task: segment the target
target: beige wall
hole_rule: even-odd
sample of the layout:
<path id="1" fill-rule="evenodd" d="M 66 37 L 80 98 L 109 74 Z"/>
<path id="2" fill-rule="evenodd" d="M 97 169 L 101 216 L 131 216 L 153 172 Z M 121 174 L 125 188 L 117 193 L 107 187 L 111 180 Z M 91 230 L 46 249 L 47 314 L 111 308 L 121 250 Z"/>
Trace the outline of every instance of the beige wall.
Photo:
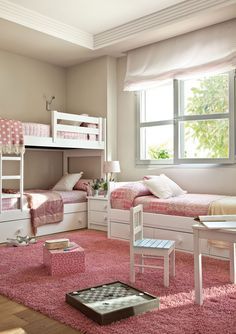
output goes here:
<path id="1" fill-rule="evenodd" d="M 129 180 L 137 180 L 148 174 L 157 174 L 164 173 L 180 184 L 183 188 L 189 191 L 194 192 L 215 193 L 236 195 L 236 188 L 235 184 L 236 176 L 236 165 L 210 167 L 206 168 L 198 167 L 197 168 L 181 166 L 167 166 L 155 167 L 148 169 L 146 167 L 136 166 L 135 161 L 136 138 L 135 96 L 133 92 L 124 92 L 123 87 L 126 65 L 126 58 L 125 57 L 118 59 L 117 66 L 117 84 L 118 90 L 117 95 L 118 133 L 118 159 L 120 160 L 121 168 L 121 174 L 119 174 L 119 179 L 124 181 Z"/>
<path id="2" fill-rule="evenodd" d="M 79 114 L 86 113 L 93 116 L 97 116 L 106 117 L 107 99 L 107 68 L 106 70 L 107 62 L 107 57 L 97 58 L 97 59 L 74 66 L 67 69 L 66 90 L 66 94 L 67 98 L 66 105 L 67 112 L 71 113 L 75 113 Z"/>
<path id="3" fill-rule="evenodd" d="M 33 122 L 50 123 L 50 113 L 45 110 L 45 96 L 55 95 L 56 98 L 53 107 L 58 110 L 65 111 L 66 89 L 66 73 L 65 69 L 42 62 L 36 60 L 0 50 L 0 117 L 16 119 L 23 121 Z M 51 152 L 47 151 L 43 152 L 27 151 L 25 159 L 25 187 L 30 188 L 34 187 L 45 188 L 54 184 L 58 179 L 62 172 L 62 152 Z M 5 167 L 10 170 L 12 167 L 8 165 Z"/>
<path id="4" fill-rule="evenodd" d="M 94 116 L 106 117 L 107 121 L 107 156 L 109 160 L 115 160 L 117 156 L 117 129 L 116 110 L 117 106 L 116 91 L 116 59 L 111 57 L 101 57 L 69 68 L 67 71 L 66 89 L 66 108 L 67 112 L 80 114 L 85 113 Z M 73 170 L 80 169 L 82 165 L 84 168 L 89 168 L 88 173 L 89 177 L 99 177 L 102 172 L 100 169 L 100 162 L 98 158 L 86 158 L 86 164 L 84 160 L 78 158 L 73 163 Z M 93 166 L 93 171 L 91 170 L 91 166 Z"/>

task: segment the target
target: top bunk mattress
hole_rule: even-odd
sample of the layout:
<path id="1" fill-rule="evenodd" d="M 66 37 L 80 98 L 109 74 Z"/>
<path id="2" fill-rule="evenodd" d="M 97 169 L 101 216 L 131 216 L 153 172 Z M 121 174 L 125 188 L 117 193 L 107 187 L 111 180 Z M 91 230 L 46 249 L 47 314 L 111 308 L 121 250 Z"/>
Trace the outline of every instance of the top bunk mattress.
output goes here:
<path id="1" fill-rule="evenodd" d="M 24 122 L 23 124 L 22 122 L 23 128 L 23 133 L 25 136 L 46 137 L 50 137 L 52 136 L 51 131 L 51 126 L 47 124 Z M 57 134 L 58 137 L 64 139 L 72 139 L 89 140 L 93 141 L 97 140 L 97 139 L 96 135 L 92 134 L 88 134 L 78 133 L 66 131 L 58 131 Z M 90 127 L 89 124 L 88 127 Z"/>

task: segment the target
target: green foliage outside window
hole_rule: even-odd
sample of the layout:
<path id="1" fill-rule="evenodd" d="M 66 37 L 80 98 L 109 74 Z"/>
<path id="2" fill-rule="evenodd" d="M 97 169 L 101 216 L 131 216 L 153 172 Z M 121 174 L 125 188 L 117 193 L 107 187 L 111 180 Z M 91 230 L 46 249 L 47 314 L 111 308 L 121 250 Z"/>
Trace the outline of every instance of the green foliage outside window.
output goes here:
<path id="1" fill-rule="evenodd" d="M 222 113 L 228 112 L 228 76 L 223 75 L 212 76 L 201 81 L 198 88 L 194 87 L 192 90 L 193 96 L 188 98 L 187 109 L 187 115 L 202 115 Z M 186 137 L 191 136 L 198 140 L 198 145 L 197 149 L 201 150 L 203 149 L 210 152 L 210 158 L 220 158 L 228 156 L 228 122 L 224 120 L 217 121 L 213 120 L 207 121 L 187 122 L 186 127 L 187 128 Z"/>
<path id="2" fill-rule="evenodd" d="M 221 113 L 228 113 L 228 92 L 229 88 L 228 77 L 227 75 L 216 75 L 200 81 L 199 86 L 191 88 L 192 96 L 188 97 L 185 114 L 190 115 L 207 115 Z M 229 128 L 227 120 L 223 119 L 219 121 L 215 120 L 196 121 L 186 122 L 185 125 L 186 132 L 185 133 L 187 141 L 190 137 L 197 140 L 198 144 L 196 152 L 198 158 L 197 150 L 204 150 L 209 152 L 209 158 L 217 158 L 228 157 L 228 152 L 229 148 L 228 141 L 228 134 Z M 163 145 L 149 147 L 148 152 L 151 159 L 156 160 L 160 160 L 172 158 L 172 156 Z"/>

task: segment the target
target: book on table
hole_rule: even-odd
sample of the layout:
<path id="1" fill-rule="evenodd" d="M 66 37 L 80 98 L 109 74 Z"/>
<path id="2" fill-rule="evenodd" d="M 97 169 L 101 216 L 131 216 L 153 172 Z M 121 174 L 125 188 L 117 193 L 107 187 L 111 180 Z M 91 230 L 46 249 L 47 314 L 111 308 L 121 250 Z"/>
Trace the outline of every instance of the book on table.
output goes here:
<path id="1" fill-rule="evenodd" d="M 207 215 L 205 216 L 199 216 L 194 218 L 194 219 L 202 224 L 206 227 L 210 229 L 236 229 L 236 215 Z"/>

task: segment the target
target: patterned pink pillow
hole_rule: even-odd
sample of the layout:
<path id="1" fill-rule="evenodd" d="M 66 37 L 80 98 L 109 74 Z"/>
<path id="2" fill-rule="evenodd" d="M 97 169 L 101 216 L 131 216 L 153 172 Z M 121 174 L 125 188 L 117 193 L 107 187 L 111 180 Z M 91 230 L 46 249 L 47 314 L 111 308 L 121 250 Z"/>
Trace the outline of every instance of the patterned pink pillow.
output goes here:
<path id="1" fill-rule="evenodd" d="M 92 195 L 92 190 L 91 185 L 93 181 L 92 179 L 80 179 L 75 185 L 73 189 L 75 190 L 79 190 L 86 191 L 88 196 Z"/>
<path id="2" fill-rule="evenodd" d="M 133 205 L 134 199 L 139 196 L 151 195 L 151 193 L 147 187 L 141 182 L 137 181 L 139 182 L 131 182 L 124 185 L 112 191 L 111 196 L 111 204 L 113 208 L 113 203 L 116 203 L 116 208 L 125 209 L 130 209 Z"/>

